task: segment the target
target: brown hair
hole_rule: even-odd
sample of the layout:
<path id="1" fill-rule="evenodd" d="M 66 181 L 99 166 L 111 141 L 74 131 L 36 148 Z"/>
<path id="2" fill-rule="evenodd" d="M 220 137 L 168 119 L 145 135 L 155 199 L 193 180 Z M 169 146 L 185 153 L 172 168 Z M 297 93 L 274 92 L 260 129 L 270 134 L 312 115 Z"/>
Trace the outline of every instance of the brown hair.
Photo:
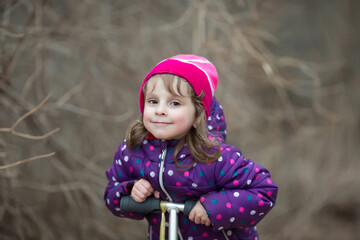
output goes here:
<path id="1" fill-rule="evenodd" d="M 188 93 L 191 92 L 191 98 L 195 108 L 195 123 L 184 137 L 180 140 L 176 146 L 174 154 L 174 160 L 177 166 L 188 169 L 192 167 L 196 162 L 207 163 L 216 161 L 221 155 L 219 144 L 213 137 L 212 140 L 208 140 L 209 133 L 207 129 L 205 110 L 201 101 L 204 95 L 203 91 L 198 97 L 188 83 Z M 143 123 L 143 115 L 141 119 L 133 122 L 128 128 L 126 136 L 126 144 L 131 149 L 140 146 L 144 138 L 148 136 L 149 132 L 145 127 Z M 184 78 L 171 74 L 156 74 L 160 76 L 166 88 L 171 94 L 184 96 L 180 89 L 181 80 L 187 82 Z M 176 157 L 179 152 L 186 144 L 194 160 L 194 162 L 189 166 L 183 166 L 178 163 Z M 147 88 L 147 84 L 145 84 L 143 88 L 143 94 L 145 95 Z M 172 82 L 176 81 L 176 92 Z"/>

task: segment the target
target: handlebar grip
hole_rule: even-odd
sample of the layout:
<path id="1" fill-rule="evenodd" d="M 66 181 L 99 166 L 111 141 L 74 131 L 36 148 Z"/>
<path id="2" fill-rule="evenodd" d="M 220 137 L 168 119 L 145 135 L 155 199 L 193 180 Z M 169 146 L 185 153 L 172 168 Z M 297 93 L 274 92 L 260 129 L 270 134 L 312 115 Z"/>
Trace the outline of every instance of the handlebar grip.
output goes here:
<path id="1" fill-rule="evenodd" d="M 189 200 L 185 202 L 184 205 L 184 215 L 189 216 L 190 213 L 192 209 L 195 205 L 198 202 L 196 201 Z"/>
<path id="2" fill-rule="evenodd" d="M 156 210 L 159 210 L 160 208 L 160 200 L 155 198 L 148 198 L 143 202 L 140 203 L 135 201 L 129 196 L 125 196 L 121 198 L 120 204 L 120 208 L 122 211 L 129 212 L 144 213 L 146 214 Z"/>

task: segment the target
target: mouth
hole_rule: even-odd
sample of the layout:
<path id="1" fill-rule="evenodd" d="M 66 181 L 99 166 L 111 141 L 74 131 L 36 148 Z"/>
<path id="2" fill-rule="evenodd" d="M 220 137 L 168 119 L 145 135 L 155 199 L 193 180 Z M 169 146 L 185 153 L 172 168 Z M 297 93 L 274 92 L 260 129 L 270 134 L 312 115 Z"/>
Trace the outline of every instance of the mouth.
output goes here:
<path id="1" fill-rule="evenodd" d="M 168 122 L 162 122 L 156 121 L 152 121 L 153 124 L 160 125 L 169 125 L 172 123 Z"/>

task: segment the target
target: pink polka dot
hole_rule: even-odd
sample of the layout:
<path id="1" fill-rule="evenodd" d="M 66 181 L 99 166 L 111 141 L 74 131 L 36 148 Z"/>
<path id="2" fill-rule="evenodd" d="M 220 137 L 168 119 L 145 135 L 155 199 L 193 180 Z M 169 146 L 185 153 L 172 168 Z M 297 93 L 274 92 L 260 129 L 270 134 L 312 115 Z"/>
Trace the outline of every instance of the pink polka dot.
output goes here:
<path id="1" fill-rule="evenodd" d="M 207 231 L 206 233 L 205 231 L 202 235 L 203 237 L 207 237 L 208 235 Z"/>
<path id="2" fill-rule="evenodd" d="M 230 148 L 226 148 L 226 151 L 230 151 Z"/>
<path id="3" fill-rule="evenodd" d="M 203 198 L 202 196 L 200 199 L 200 202 L 204 202 L 205 200 L 204 196 Z"/>
<path id="4" fill-rule="evenodd" d="M 229 201 L 227 204 L 226 202 L 226 207 L 229 208 L 231 208 L 231 203 Z"/>
<path id="5" fill-rule="evenodd" d="M 260 200 L 262 201 L 259 201 L 259 206 L 263 206 L 264 205 L 264 201 Z"/>
<path id="6" fill-rule="evenodd" d="M 218 139 L 220 142 L 222 140 L 219 136 Z"/>
<path id="7" fill-rule="evenodd" d="M 256 195 L 260 198 L 264 197 L 263 196 L 263 195 L 259 193 L 259 194 Z"/>
<path id="8" fill-rule="evenodd" d="M 253 225 L 257 222 L 255 221 L 253 221 L 252 220 L 251 225 Z"/>
<path id="9" fill-rule="evenodd" d="M 230 164 L 234 164 L 235 162 L 235 160 L 234 159 L 230 159 Z"/>
<path id="10" fill-rule="evenodd" d="M 177 186 L 179 187 L 182 186 L 180 182 L 177 182 L 176 185 Z"/>
<path id="11" fill-rule="evenodd" d="M 257 173 L 261 170 L 259 168 L 255 168 L 255 170 Z"/>
<path id="12" fill-rule="evenodd" d="M 210 140 L 213 140 L 213 137 L 212 136 L 208 136 L 209 141 Z"/>
<path id="13" fill-rule="evenodd" d="M 220 220 L 222 217 L 221 213 L 220 215 L 219 213 L 216 217 L 217 220 Z"/>
<path id="14" fill-rule="evenodd" d="M 130 168 L 130 172 L 133 172 L 133 168 L 131 166 Z"/>
<path id="15" fill-rule="evenodd" d="M 184 176 L 188 177 L 189 176 L 189 172 L 187 171 L 185 171 L 184 174 Z"/>
<path id="16" fill-rule="evenodd" d="M 238 180 L 234 180 L 233 183 L 234 185 L 238 185 L 239 183 L 239 181 Z"/>
<path id="17" fill-rule="evenodd" d="M 255 176 L 255 180 L 259 178 L 259 175 L 257 173 Z"/>
<path id="18" fill-rule="evenodd" d="M 152 220 L 156 225 L 157 222 L 155 218 L 153 218 Z"/>
<path id="19" fill-rule="evenodd" d="M 133 216 L 135 215 L 131 212 L 129 212 L 130 217 L 131 216 Z"/>
<path id="20" fill-rule="evenodd" d="M 149 148 L 152 152 L 154 150 L 154 146 L 150 146 Z"/>
<path id="21" fill-rule="evenodd" d="M 223 151 L 225 149 L 221 147 L 220 150 Z"/>
<path id="22" fill-rule="evenodd" d="M 117 153 L 119 150 L 119 148 L 117 148 L 116 151 Z"/>
<path id="23" fill-rule="evenodd" d="M 244 211 L 244 207 L 240 207 L 239 210 L 242 214 Z"/>
<path id="24" fill-rule="evenodd" d="M 115 203 L 113 204 L 118 204 L 120 202 L 117 200 L 112 201 Z"/>
<path id="25" fill-rule="evenodd" d="M 146 164 L 146 166 L 149 166 L 150 165 L 150 161 L 149 160 Z"/>
<path id="26" fill-rule="evenodd" d="M 267 179 L 267 183 L 272 184 L 272 183 L 271 179 Z"/>
<path id="27" fill-rule="evenodd" d="M 187 192 L 187 195 L 192 196 L 190 195 L 194 195 L 190 192 Z"/>
<path id="28" fill-rule="evenodd" d="M 270 196 L 272 195 L 272 192 L 268 191 L 270 192 L 267 192 L 267 195 Z"/>
<path id="29" fill-rule="evenodd" d="M 247 232 L 249 229 L 250 228 L 245 228 L 245 232 Z"/>

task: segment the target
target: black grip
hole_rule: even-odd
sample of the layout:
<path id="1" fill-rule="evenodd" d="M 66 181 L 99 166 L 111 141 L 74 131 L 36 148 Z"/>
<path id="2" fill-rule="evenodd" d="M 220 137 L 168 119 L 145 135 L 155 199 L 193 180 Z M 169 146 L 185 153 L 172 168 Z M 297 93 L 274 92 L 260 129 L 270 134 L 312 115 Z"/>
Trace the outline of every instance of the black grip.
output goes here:
<path id="1" fill-rule="evenodd" d="M 135 201 L 129 196 L 125 196 L 121 198 L 120 205 L 120 209 L 125 212 L 129 212 L 144 213 L 146 214 L 157 210 L 160 210 L 160 200 L 152 197 L 151 198 L 147 198 L 145 201 L 140 203 Z"/>
<path id="2" fill-rule="evenodd" d="M 197 202 L 198 201 L 187 200 L 189 201 L 185 201 L 184 206 L 184 214 L 185 216 L 189 216 L 190 213 L 192 209 L 195 205 Z"/>

